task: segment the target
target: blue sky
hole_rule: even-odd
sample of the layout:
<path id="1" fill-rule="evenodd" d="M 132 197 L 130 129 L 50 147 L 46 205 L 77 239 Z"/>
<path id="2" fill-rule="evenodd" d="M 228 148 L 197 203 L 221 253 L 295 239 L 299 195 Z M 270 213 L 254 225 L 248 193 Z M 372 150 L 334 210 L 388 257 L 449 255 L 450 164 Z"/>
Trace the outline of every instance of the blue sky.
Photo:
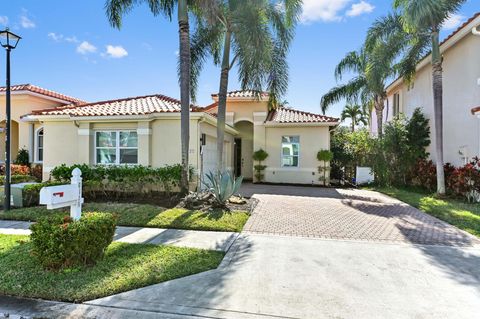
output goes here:
<path id="1" fill-rule="evenodd" d="M 69 1 L 53 0 L 14 0 L 2 5 L 0 12 L 0 28 L 7 26 L 24 38 L 12 55 L 12 83 L 30 83 L 90 101 L 101 100 L 157 93 L 179 98 L 179 90 L 176 70 L 178 46 L 177 26 L 175 18 L 172 22 L 163 17 L 153 17 L 145 6 L 140 6 L 126 16 L 121 30 L 112 29 L 104 13 L 104 0 Z M 312 112 L 319 112 L 319 102 L 322 95 L 336 84 L 333 74 L 336 63 L 349 51 L 359 48 L 367 30 L 376 17 L 387 14 L 391 7 L 390 1 L 380 0 L 304 0 L 304 12 L 289 56 L 290 74 L 289 92 L 285 98 L 292 107 Z M 203 105 L 211 103 L 210 94 L 218 91 L 219 69 L 209 64 L 201 76 L 198 104 Z M 479 10 L 478 0 L 469 0 L 449 22 L 441 36 L 446 36 L 460 24 Z M 234 71 L 230 78 L 229 90 L 239 89 Z M 331 108 L 327 113 L 336 116 L 340 114 L 343 104 Z M 4 60 L 0 59 L 0 83 L 4 83 Z"/>

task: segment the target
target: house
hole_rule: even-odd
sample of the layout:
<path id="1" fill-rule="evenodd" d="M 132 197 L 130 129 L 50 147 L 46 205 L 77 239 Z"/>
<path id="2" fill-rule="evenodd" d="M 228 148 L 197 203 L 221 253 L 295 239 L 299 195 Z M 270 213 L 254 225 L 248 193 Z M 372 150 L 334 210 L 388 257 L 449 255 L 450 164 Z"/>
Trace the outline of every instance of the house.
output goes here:
<path id="1" fill-rule="evenodd" d="M 42 163 L 43 159 L 43 132 L 41 124 L 37 122 L 26 122 L 21 120 L 22 115 L 38 110 L 63 106 L 81 103 L 85 103 L 85 101 L 68 96 L 49 90 L 44 89 L 30 84 L 24 84 L 20 85 L 15 85 L 11 87 L 11 146 L 12 161 L 16 159 L 19 149 L 28 149 L 31 163 Z M 1 107 L 0 110 L 0 142 L 5 140 L 5 124 L 6 112 L 5 107 Z M 6 87 L 0 87 L 0 105 L 6 106 Z M 0 143 L 0 162 L 4 164 L 5 158 L 5 142 Z"/>
<path id="2" fill-rule="evenodd" d="M 85 163 L 92 165 L 109 165 L 138 164 L 155 167 L 181 163 L 180 140 L 180 101 L 163 95 L 151 95 L 88 103 L 78 103 L 33 110 L 21 118 L 24 123 L 43 129 L 43 178 L 48 180 L 51 169 L 61 164 Z M 273 183 L 319 184 L 317 152 L 322 149 L 330 149 L 330 129 L 339 124 L 339 119 L 282 107 L 269 112 L 268 105 L 268 93 L 262 93 L 260 98 L 250 91 L 236 91 L 228 93 L 227 101 L 227 121 L 224 143 L 224 166 L 238 176 L 242 175 L 246 179 L 253 179 L 253 168 L 255 164 L 252 159 L 253 152 L 263 148 L 269 155 L 266 161 L 265 181 Z M 191 106 L 190 123 L 190 142 L 189 153 L 190 163 L 197 172 L 205 173 L 215 169 L 217 111 L 218 95 L 212 95 L 213 104 L 207 107 Z"/>
<path id="3" fill-rule="evenodd" d="M 474 108 L 480 105 L 480 38 L 472 34 L 472 29 L 480 25 L 480 12 L 467 21 L 441 43 L 441 51 L 443 55 L 443 77 L 444 93 L 443 97 L 444 161 L 458 166 L 463 165 L 473 157 L 480 155 L 480 107 Z M 431 56 L 429 55 L 422 60 L 417 66 L 417 71 L 415 81 L 409 85 L 401 79 L 394 81 L 387 89 L 387 101 L 384 112 L 384 117 L 387 122 L 399 113 L 405 113 L 407 117 L 411 116 L 415 108 L 421 108 L 423 112 L 430 121 L 432 143 L 428 149 L 431 159 L 435 161 L 435 147 L 432 77 Z M 373 111 L 372 118 L 372 123 L 376 123 L 376 117 Z M 372 125 L 371 130 L 376 135 L 376 125 Z"/>

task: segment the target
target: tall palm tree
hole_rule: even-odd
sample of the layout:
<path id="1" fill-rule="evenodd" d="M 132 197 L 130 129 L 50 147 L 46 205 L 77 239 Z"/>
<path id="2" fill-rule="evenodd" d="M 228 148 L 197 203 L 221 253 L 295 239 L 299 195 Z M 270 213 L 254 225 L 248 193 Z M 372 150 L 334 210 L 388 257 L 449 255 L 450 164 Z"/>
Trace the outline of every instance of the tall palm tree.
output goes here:
<path id="1" fill-rule="evenodd" d="M 341 114 L 341 120 L 343 121 L 347 119 L 351 119 L 351 131 L 354 132 L 355 130 L 355 126 L 361 123 L 365 125 L 369 124 L 368 123 L 368 117 L 367 113 L 363 108 L 358 105 L 347 105 L 343 110 Z"/>
<path id="2" fill-rule="evenodd" d="M 234 66 L 238 67 L 238 74 L 243 89 L 252 89 L 259 99 L 262 87 L 266 86 L 270 94 L 269 99 L 269 107 L 275 107 L 279 101 L 279 97 L 286 92 L 288 84 L 288 66 L 286 61 L 289 45 L 293 37 L 294 30 L 301 8 L 302 0 L 282 0 L 282 5 L 266 0 L 218 0 L 216 8 L 209 8 L 208 12 L 200 12 L 200 16 L 197 20 L 198 24 L 192 42 L 192 97 L 194 97 L 200 71 L 208 55 L 213 56 L 215 64 L 220 65 L 221 72 L 218 97 L 217 126 L 217 172 L 221 172 L 223 168 L 223 155 L 228 84 L 230 71 Z"/>
<path id="3" fill-rule="evenodd" d="M 156 16 L 163 13 L 167 18 L 171 19 L 176 3 L 177 5 L 177 10 L 179 30 L 179 54 L 180 58 L 179 67 L 179 75 L 181 103 L 181 146 L 182 168 L 181 181 L 180 186 L 182 194 L 187 194 L 189 186 L 189 145 L 190 99 L 190 43 L 189 20 L 188 14 L 189 8 L 187 0 L 143 0 L 139 1 L 129 0 L 107 0 L 105 6 L 107 16 L 110 23 L 113 27 L 120 29 L 122 25 L 122 18 L 127 13 L 135 6 L 144 3 L 148 4 L 151 12 Z"/>
<path id="4" fill-rule="evenodd" d="M 436 163 L 437 179 L 437 193 L 441 195 L 445 195 L 445 182 L 443 152 L 443 67 L 443 59 L 440 50 L 440 29 L 444 22 L 453 14 L 458 11 L 465 0 L 394 0 L 394 7 L 400 10 L 404 29 L 410 33 L 422 35 L 422 34 L 429 34 L 430 40 L 423 44 L 430 46 L 431 52 L 432 77 L 434 112 L 435 140 Z"/>

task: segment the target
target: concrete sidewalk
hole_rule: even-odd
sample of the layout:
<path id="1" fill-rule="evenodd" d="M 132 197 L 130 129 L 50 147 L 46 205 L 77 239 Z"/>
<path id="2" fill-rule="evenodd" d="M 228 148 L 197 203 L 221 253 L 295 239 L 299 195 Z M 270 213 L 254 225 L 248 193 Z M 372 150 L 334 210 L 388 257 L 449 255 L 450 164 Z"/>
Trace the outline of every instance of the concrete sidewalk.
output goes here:
<path id="1" fill-rule="evenodd" d="M 168 245 L 201 249 L 222 251 L 226 252 L 238 236 L 238 233 L 230 232 L 202 231 L 154 228 L 130 227 L 119 226 L 116 230 L 114 241 L 129 243 L 145 243 L 161 245 Z M 0 234 L 19 235 L 28 235 L 32 232 L 29 229 L 31 222 L 4 220 L 0 220 Z"/>

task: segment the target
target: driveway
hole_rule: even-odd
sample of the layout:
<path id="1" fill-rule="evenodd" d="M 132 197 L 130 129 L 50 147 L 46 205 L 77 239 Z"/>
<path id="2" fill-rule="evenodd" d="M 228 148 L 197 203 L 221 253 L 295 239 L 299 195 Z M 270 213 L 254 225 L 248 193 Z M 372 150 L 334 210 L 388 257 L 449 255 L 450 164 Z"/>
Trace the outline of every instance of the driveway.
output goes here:
<path id="1" fill-rule="evenodd" d="M 88 304 L 153 313 L 210 318 L 468 318 L 477 317 L 480 305 L 480 251 L 478 240 L 456 229 L 399 202 L 378 193 L 353 190 L 338 190 L 306 187 L 262 186 L 246 184 L 242 191 L 256 197 L 259 203 L 243 232 L 232 246 L 218 269 L 188 277 L 88 302 Z"/>

